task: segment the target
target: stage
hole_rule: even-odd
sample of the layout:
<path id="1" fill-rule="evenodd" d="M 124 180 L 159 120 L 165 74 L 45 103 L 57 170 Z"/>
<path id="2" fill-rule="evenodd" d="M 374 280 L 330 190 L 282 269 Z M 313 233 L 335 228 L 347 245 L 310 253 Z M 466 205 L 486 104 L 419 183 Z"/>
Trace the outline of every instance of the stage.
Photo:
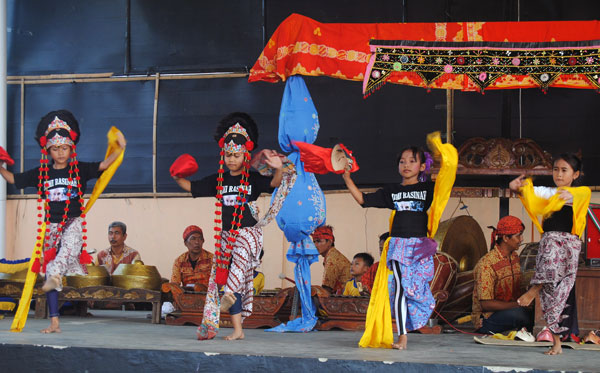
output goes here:
<path id="1" fill-rule="evenodd" d="M 50 320 L 34 319 L 32 311 L 23 333 L 9 333 L 12 317 L 0 320 L 0 372 L 38 372 L 53 371 L 94 372 L 216 372 L 224 371 L 265 372 L 269 371 L 286 372 L 314 371 L 331 372 L 389 372 L 500 372 L 523 371 L 533 372 L 552 371 L 599 371 L 600 354 L 596 351 L 580 351 L 564 348 L 561 356 L 543 356 L 544 347 L 501 347 L 476 344 L 471 336 L 457 333 L 436 335 L 409 334 L 409 349 L 405 351 L 357 348 L 357 343 L 361 336 L 361 332 L 325 331 L 297 334 L 266 333 L 263 329 L 245 330 L 246 339 L 242 341 L 225 341 L 220 338 L 210 341 L 196 341 L 194 326 L 173 326 L 151 324 L 147 311 L 120 311 L 90 310 L 93 316 L 84 318 L 67 316 L 61 317 L 62 334 L 42 335 L 39 330 L 48 326 Z M 221 335 L 228 335 L 232 329 L 221 329 Z"/>

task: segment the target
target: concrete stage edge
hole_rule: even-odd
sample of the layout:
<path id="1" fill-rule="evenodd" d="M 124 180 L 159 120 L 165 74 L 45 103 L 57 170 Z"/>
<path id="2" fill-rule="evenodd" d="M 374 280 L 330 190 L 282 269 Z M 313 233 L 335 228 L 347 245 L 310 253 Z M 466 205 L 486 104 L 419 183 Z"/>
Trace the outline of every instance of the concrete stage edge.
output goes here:
<path id="1" fill-rule="evenodd" d="M 195 341 L 195 327 L 181 326 L 152 325 L 145 317 L 148 312 L 132 311 L 107 311 L 91 310 L 94 316 L 86 318 L 61 317 L 62 334 L 41 335 L 38 331 L 48 325 L 48 320 L 29 319 L 23 333 L 8 332 L 12 318 L 8 317 L 0 321 L 0 372 L 54 372 L 61 371 L 84 372 L 259 372 L 316 372 L 502 372 L 599 371 L 600 355 L 597 351 L 577 351 L 565 348 L 562 356 L 544 356 L 544 348 L 487 346 L 476 344 L 470 335 L 446 334 L 440 336 L 409 334 L 409 349 L 405 351 L 381 349 L 364 349 L 356 347 L 362 333 L 337 331 L 294 334 L 267 333 L 263 330 L 246 330 L 246 339 L 242 341 L 223 341 L 220 336 L 229 334 L 232 329 L 222 329 L 218 338 L 211 341 Z"/>

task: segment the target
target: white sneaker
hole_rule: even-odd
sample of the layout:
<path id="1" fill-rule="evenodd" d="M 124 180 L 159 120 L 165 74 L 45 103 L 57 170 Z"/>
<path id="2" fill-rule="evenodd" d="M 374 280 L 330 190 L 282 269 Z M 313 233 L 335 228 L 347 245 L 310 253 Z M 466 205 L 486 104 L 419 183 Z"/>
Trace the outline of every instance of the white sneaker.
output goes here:
<path id="1" fill-rule="evenodd" d="M 515 336 L 515 338 L 519 339 L 523 341 L 530 342 L 535 342 L 535 337 L 529 332 L 528 332 L 526 328 L 523 328 L 517 332 Z"/>

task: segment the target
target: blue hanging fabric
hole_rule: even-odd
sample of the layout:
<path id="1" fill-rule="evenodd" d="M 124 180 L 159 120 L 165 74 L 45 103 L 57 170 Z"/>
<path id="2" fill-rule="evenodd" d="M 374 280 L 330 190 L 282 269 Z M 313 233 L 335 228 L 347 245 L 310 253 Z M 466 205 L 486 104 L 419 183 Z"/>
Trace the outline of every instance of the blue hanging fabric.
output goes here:
<path id="1" fill-rule="evenodd" d="M 282 150 L 287 153 L 291 153 L 287 157 L 296 166 L 297 178 L 293 187 L 287 196 L 276 219 L 287 240 L 291 243 L 286 256 L 289 261 L 295 263 L 294 275 L 301 303 L 302 316 L 289 322 L 267 330 L 274 332 L 307 332 L 312 330 L 317 323 L 316 310 L 311 298 L 311 280 L 310 265 L 318 260 L 318 252 L 310 236 L 315 229 L 324 223 L 326 215 L 324 195 L 313 173 L 305 172 L 298 148 L 291 141 L 313 143 L 317 136 L 319 128 L 318 115 L 309 92 L 301 76 L 292 76 L 287 80 L 281 106 L 279 121 L 279 143 Z"/>

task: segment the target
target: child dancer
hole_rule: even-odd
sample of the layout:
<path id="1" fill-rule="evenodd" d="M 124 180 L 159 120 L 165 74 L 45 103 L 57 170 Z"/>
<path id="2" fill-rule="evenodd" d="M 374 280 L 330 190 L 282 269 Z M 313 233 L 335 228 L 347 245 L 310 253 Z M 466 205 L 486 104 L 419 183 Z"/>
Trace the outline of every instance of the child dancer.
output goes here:
<path id="1" fill-rule="evenodd" d="M 220 311 L 229 311 L 234 329 L 233 333 L 224 339 L 229 340 L 243 339 L 242 318 L 250 315 L 252 311 L 253 291 L 253 273 L 259 261 L 259 255 L 262 248 L 262 227 L 255 227 L 257 221 L 248 203 L 256 200 L 262 192 L 271 193 L 274 187 L 280 186 L 283 174 L 281 158 L 274 152 L 264 152 L 265 162 L 276 170 L 271 179 L 249 170 L 250 154 L 257 144 L 258 134 L 256 124 L 247 113 L 232 113 L 221 120 L 215 135 L 215 140 L 219 143 L 221 159 L 218 173 L 193 182 L 177 176 L 172 176 L 181 188 L 192 193 L 193 197 L 216 196 L 216 247 L 202 323 L 197 332 L 198 339 L 213 339 L 218 332 Z M 219 307 L 218 288 L 224 284 L 224 293 Z M 224 172 L 223 165 L 230 171 Z"/>
<path id="2" fill-rule="evenodd" d="M 580 179 L 582 162 L 575 154 L 562 154 L 554 160 L 553 171 L 553 179 L 557 188 L 534 187 L 531 180 L 522 175 L 512 181 L 509 186 L 511 190 L 519 192 L 521 200 L 532 219 L 542 234 L 536 259 L 535 274 L 531 281 L 532 287 L 516 301 L 522 306 L 529 306 L 535 297 L 539 293 L 542 312 L 553 338 L 553 346 L 544 354 L 553 355 L 562 354 L 561 337 L 567 337 L 572 333 L 578 333 L 575 290 L 575 282 L 581 245 L 580 237 L 585 228 L 587 210 L 591 195 L 590 189 L 586 187 L 571 187 Z M 543 215 L 542 225 L 538 220 L 537 215 Z"/>
<path id="3" fill-rule="evenodd" d="M 457 164 L 456 148 L 448 144 L 442 145 L 438 132 L 427 137 L 435 152 L 442 155 L 442 166 L 435 185 L 426 181 L 425 173 L 433 162 L 428 153 L 417 147 L 410 147 L 403 150 L 397 160 L 398 170 L 402 178 L 402 183 L 387 186 L 373 193 L 365 194 L 358 189 L 352 180 L 349 172 L 344 173 L 343 177 L 347 187 L 354 198 L 361 206 L 394 209 L 389 238 L 382 254 L 387 266 L 379 266 L 368 311 L 365 332 L 359 344 L 362 347 L 390 347 L 402 350 L 407 348 L 407 332 L 421 328 L 427 323 L 435 304 L 428 282 L 432 279 L 434 270 L 432 257 L 438 248 L 436 242 L 431 238 L 435 233 L 439 219 L 448 200 L 455 177 Z M 389 307 L 386 267 L 394 273 L 395 290 L 392 299 L 392 306 L 396 319 L 398 338 L 396 343 L 392 343 L 391 318 Z M 378 327 L 372 326 L 382 319 L 388 320 Z M 426 211 L 431 210 L 429 217 Z"/>
<path id="4" fill-rule="evenodd" d="M 42 333 L 61 333 L 59 321 L 58 293 L 62 288 L 62 275 L 86 275 L 85 263 L 80 262 L 80 255 L 90 257 L 82 252 L 85 248 L 86 232 L 83 198 L 88 180 L 95 179 L 115 161 L 121 152 L 114 152 L 101 162 L 81 162 L 76 159 L 76 145 L 80 137 L 80 129 L 74 115 L 65 109 L 48 113 L 40 121 L 37 128 L 35 140 L 40 145 L 42 155 L 39 168 L 35 168 L 25 172 L 15 174 L 0 166 L 0 173 L 5 180 L 20 189 L 27 187 L 38 187 L 38 210 L 39 226 L 44 220 L 47 224 L 43 256 L 46 279 L 42 289 L 46 292 L 51 323 L 49 328 L 43 329 Z M 126 142 L 122 134 L 118 131 L 117 142 L 121 149 L 125 148 Z M 49 154 L 52 161 L 50 165 L 47 158 Z"/>

